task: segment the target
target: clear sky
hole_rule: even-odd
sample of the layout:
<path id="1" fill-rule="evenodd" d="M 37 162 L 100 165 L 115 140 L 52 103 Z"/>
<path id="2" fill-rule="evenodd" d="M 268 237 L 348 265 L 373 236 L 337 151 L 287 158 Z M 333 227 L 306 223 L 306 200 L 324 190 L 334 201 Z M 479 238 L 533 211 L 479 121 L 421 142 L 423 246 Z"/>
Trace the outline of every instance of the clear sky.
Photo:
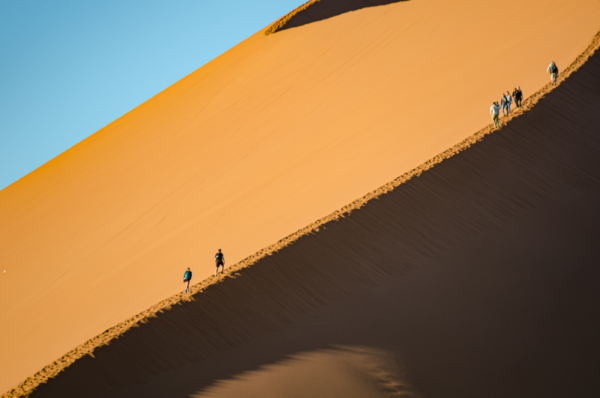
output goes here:
<path id="1" fill-rule="evenodd" d="M 83 139 L 296 7 L 307 0 L 168 0 L 60 0 L 50 1 L 28 0 L 0 0 L 0 189 L 4 188 Z"/>

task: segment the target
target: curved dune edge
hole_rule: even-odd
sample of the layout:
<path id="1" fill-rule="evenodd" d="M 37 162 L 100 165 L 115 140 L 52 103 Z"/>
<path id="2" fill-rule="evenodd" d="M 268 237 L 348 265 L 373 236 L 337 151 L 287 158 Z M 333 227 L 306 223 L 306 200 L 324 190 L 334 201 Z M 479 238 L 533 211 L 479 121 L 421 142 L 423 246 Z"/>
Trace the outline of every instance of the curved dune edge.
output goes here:
<path id="1" fill-rule="evenodd" d="M 306 10 L 312 5 L 314 5 L 322 0 L 310 0 L 296 8 L 276 21 L 265 30 L 265 35 L 273 34 L 287 28 L 286 26 L 290 21 L 293 17 Z M 341 13 L 359 9 L 365 7 L 371 7 L 375 6 L 389 4 L 387 3 L 376 4 L 366 4 L 362 7 L 346 10 Z M 329 18 L 327 17 L 325 18 L 320 18 L 313 22 L 324 19 Z M 295 27 L 300 26 L 298 25 L 291 24 L 293 25 L 290 27 Z M 332 16 L 340 14 L 335 13 Z M 303 23 L 299 25 L 303 25 L 306 23 Z"/>
<path id="2" fill-rule="evenodd" d="M 265 31 L 265 35 L 269 35 L 275 33 L 285 26 L 290 19 L 295 15 L 302 11 L 303 11 L 313 4 L 321 0 L 309 0 L 309 1 L 301 5 L 279 19 L 274 23 Z"/>
<path id="3" fill-rule="evenodd" d="M 15 388 L 3 394 L 0 398 L 15 398 L 29 395 L 37 386 L 54 377 L 78 359 L 88 354 L 92 356 L 94 349 L 107 344 L 112 340 L 120 336 L 130 329 L 163 311 L 168 310 L 175 304 L 193 300 L 193 295 L 203 292 L 209 287 L 222 282 L 227 278 L 247 267 L 289 245 L 305 235 L 319 231 L 320 227 L 329 222 L 334 221 L 364 206 L 367 202 L 391 191 L 400 185 L 428 170 L 445 160 L 468 148 L 488 135 L 500 129 L 514 118 L 533 108 L 541 98 L 560 84 L 587 61 L 600 46 L 600 31 L 593 38 L 589 46 L 560 74 L 557 86 L 553 86 L 549 83 L 524 101 L 521 110 L 512 112 L 511 116 L 502 118 L 498 128 L 494 128 L 492 124 L 488 125 L 457 144 L 415 168 L 347 205 L 248 257 L 227 269 L 224 273 L 216 277 L 211 277 L 191 287 L 191 295 L 180 293 L 172 296 L 160 302 L 131 318 L 109 329 L 72 350 L 21 383 Z M 311 0 L 292 12 L 301 12 L 301 7 L 308 6 L 317 0 Z"/>

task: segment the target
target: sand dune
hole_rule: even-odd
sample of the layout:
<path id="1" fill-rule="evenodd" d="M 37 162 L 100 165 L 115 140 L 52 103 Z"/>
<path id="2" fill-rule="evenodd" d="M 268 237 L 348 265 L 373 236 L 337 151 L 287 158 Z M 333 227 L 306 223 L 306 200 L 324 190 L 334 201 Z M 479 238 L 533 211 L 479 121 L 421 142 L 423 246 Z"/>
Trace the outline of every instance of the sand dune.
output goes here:
<path id="1" fill-rule="evenodd" d="M 560 66 L 570 64 L 600 28 L 600 5 L 597 1 L 495 2 L 416 0 L 357 10 L 267 36 L 261 31 L 0 193 L 0 237 L 3 265 L 8 271 L 0 280 L 0 391 L 9 390 L 70 350 L 181 290 L 182 270 L 192 265 L 198 282 L 213 272 L 212 256 L 218 247 L 224 248 L 228 264 L 236 263 L 425 162 L 489 123 L 488 107 L 499 93 L 520 84 L 528 95 L 547 83 L 545 68 L 551 58 Z M 146 352 L 162 359 L 145 361 L 146 372 L 135 366 L 147 350 L 147 333 L 170 337 L 180 327 L 183 341 L 199 335 L 184 323 L 169 325 L 166 317 L 130 332 L 98 353 L 96 360 L 85 358 L 40 390 L 39 395 L 82 390 L 79 381 L 63 384 L 78 372 L 101 392 L 111 394 L 161 373 L 204 358 L 213 358 L 225 348 L 235 347 L 325 304 L 350 293 L 369 275 L 377 282 L 379 272 L 398 273 L 377 261 L 361 272 L 349 257 L 343 278 L 339 267 L 307 266 L 263 274 L 269 261 L 288 261 L 280 255 L 260 261 L 256 284 L 241 284 L 245 276 L 218 286 L 231 295 L 207 309 L 196 301 L 164 314 L 168 317 L 191 317 L 189 324 L 206 331 L 195 319 L 212 319 L 201 311 L 213 314 L 215 331 L 226 326 L 228 333 L 203 337 L 207 342 L 184 356 L 178 349 Z M 289 348 L 283 348 L 258 364 L 249 360 L 179 387 L 185 394 L 205 388 L 215 380 L 278 361 L 288 354 L 310 361 L 313 349 L 322 349 L 323 345 Z M 408 248 L 398 269 L 411 269 L 423 255 L 451 244 L 444 239 L 459 233 L 453 228 Z M 267 276 L 283 296 L 279 313 L 270 320 L 274 305 L 263 303 Z M 244 298 L 226 289 L 257 289 L 254 312 L 244 306 Z M 109 360 L 121 345 L 126 353 L 122 363 L 134 362 L 128 374 Z M 333 354 L 327 350 L 315 352 L 336 362 L 359 355 L 354 352 Z M 141 332 L 139 358 L 129 352 L 128 337 Z M 87 367 L 107 367 L 96 380 L 90 379 Z M 293 275 L 305 286 L 299 291 L 284 280 Z M 403 228 L 419 237 L 407 213 Z M 491 191 L 503 197 L 501 187 L 487 181 Z M 234 315 L 218 308 L 241 305 Z M 370 388 L 372 380 L 367 377 L 357 388 Z M 516 26 L 519 34 L 504 34 L 508 26 Z M 403 233 L 389 230 L 389 243 Z M 471 232 L 469 220 L 455 221 Z M 563 181 L 548 172 L 549 181 Z M 507 211 L 500 205 L 490 213 Z M 532 201 L 524 190 L 523 202 Z M 268 319 L 259 318 L 263 307 Z"/>
<path id="2" fill-rule="evenodd" d="M 311 0 L 303 4 L 274 23 L 264 32 L 268 35 L 283 30 L 301 26 L 331 18 L 348 12 L 357 11 L 364 8 L 391 4 L 406 0 L 354 0 L 334 1 Z"/>
<path id="3" fill-rule="evenodd" d="M 598 377 L 600 291 L 599 249 L 600 145 L 600 53 L 596 53 L 588 62 L 535 106 L 477 145 L 350 214 L 249 267 L 140 326 L 75 364 L 40 388 L 31 397 L 130 396 L 158 397 L 319 396 L 535 397 L 596 396 L 600 390 Z"/>

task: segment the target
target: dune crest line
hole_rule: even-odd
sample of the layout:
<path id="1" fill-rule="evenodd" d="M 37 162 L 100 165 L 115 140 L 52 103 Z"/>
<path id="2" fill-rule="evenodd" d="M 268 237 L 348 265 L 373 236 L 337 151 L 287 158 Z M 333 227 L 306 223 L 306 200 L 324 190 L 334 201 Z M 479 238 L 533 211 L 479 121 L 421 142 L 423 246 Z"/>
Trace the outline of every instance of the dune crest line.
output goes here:
<path id="1" fill-rule="evenodd" d="M 290 19 L 297 14 L 303 11 L 312 5 L 321 0 L 310 0 L 305 3 L 301 5 L 279 19 L 270 26 L 265 30 L 265 35 L 269 35 L 275 33 L 285 26 Z"/>
<path id="2" fill-rule="evenodd" d="M 168 310 L 174 305 L 187 301 L 194 300 L 193 295 L 204 292 L 207 288 L 222 282 L 227 278 L 291 244 L 301 237 L 317 231 L 323 225 L 341 218 L 362 207 L 369 201 L 387 193 L 445 160 L 455 155 L 481 140 L 487 135 L 499 130 L 514 118 L 533 108 L 543 96 L 557 87 L 588 60 L 600 46 L 600 32 L 598 32 L 584 51 L 566 68 L 558 78 L 557 85 L 553 86 L 549 83 L 525 100 L 521 109 L 512 113 L 509 117 L 502 118 L 499 127 L 495 128 L 490 124 L 460 142 L 417 167 L 332 213 L 316 221 L 271 245 L 257 252 L 227 269 L 224 273 L 216 277 L 211 277 L 191 287 L 192 295 L 187 295 L 182 292 L 163 300 L 133 317 L 109 329 L 72 350 L 24 381 L 15 388 L 3 394 L 1 398 L 15 398 L 29 395 L 37 386 L 60 373 L 78 359 L 86 355 L 92 355 L 95 349 L 108 343 L 137 325 L 151 318 L 156 317 L 158 313 Z M 311 3 L 319 0 L 312 0 Z"/>
<path id="3" fill-rule="evenodd" d="M 347 0 L 343 2 L 337 2 L 325 0 L 310 0 L 293 10 L 276 21 L 265 30 L 265 35 L 273 34 L 286 29 L 297 27 L 331 18 L 343 14 L 365 8 L 387 5 L 408 0 Z M 301 15 L 304 11 L 308 11 Z"/>

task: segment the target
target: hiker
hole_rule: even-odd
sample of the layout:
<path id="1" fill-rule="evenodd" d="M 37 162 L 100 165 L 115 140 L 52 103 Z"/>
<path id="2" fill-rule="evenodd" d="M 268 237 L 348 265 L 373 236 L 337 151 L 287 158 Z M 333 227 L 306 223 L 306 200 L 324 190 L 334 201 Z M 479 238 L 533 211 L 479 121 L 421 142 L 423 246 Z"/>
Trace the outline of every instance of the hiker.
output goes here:
<path id="1" fill-rule="evenodd" d="M 512 103 L 512 99 L 511 95 L 509 91 L 507 91 L 505 95 L 507 103 L 507 107 L 508 113 L 510 112 Z"/>
<path id="2" fill-rule="evenodd" d="M 221 249 L 218 249 L 218 253 L 215 255 L 216 267 L 215 276 L 217 275 L 219 270 L 219 266 L 223 267 L 222 268 L 221 273 L 225 272 L 224 271 L 224 261 L 225 263 L 223 252 L 222 254 Z"/>
<path id="3" fill-rule="evenodd" d="M 523 96 L 519 86 L 517 86 L 514 91 L 512 95 L 516 105 L 517 109 L 520 109 L 522 102 L 522 98 Z"/>
<path id="4" fill-rule="evenodd" d="M 192 278 L 192 273 L 189 267 L 186 271 L 184 274 L 184 283 L 188 282 L 187 283 L 185 291 L 186 295 L 189 291 L 189 288 L 190 282 Z"/>
<path id="5" fill-rule="evenodd" d="M 501 105 L 502 111 L 504 116 L 508 116 L 509 110 L 507 99 L 505 94 L 503 94 L 501 98 Z"/>
<path id="6" fill-rule="evenodd" d="M 554 61 L 552 61 L 547 69 L 547 73 L 550 73 L 551 75 L 551 84 L 555 86 L 556 82 L 558 74 L 558 69 Z"/>
<path id="7" fill-rule="evenodd" d="M 493 103 L 490 109 L 490 113 L 494 124 L 494 127 L 498 127 L 499 125 L 499 114 L 500 110 L 498 102 L 497 101 Z"/>

